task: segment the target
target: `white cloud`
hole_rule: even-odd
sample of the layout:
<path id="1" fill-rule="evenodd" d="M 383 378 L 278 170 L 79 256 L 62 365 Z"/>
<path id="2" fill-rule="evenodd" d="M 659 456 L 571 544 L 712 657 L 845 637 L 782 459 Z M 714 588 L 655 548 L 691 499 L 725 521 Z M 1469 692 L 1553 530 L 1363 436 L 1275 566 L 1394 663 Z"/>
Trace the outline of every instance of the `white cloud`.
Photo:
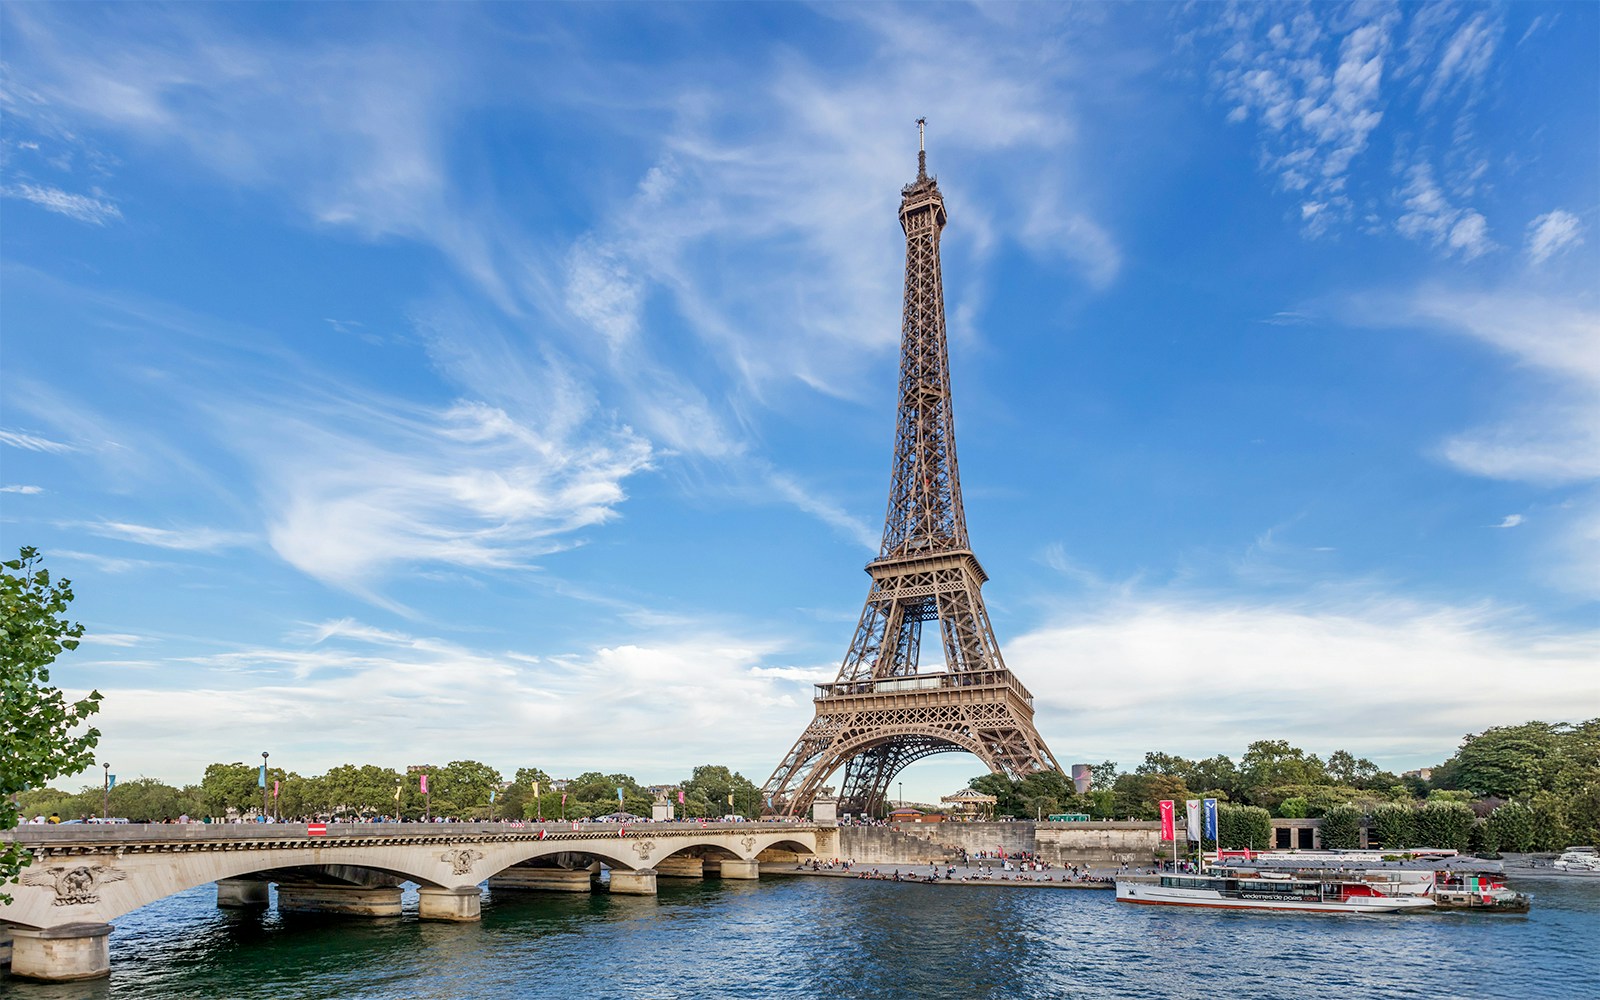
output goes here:
<path id="1" fill-rule="evenodd" d="M 1481 425 L 1449 437 L 1439 445 L 1440 457 L 1467 474 L 1550 487 L 1582 486 L 1600 479 L 1600 311 L 1588 305 L 1547 295 L 1428 288 L 1398 302 L 1375 297 L 1362 306 L 1367 321 L 1382 325 L 1412 322 L 1483 343 L 1504 354 L 1519 371 L 1500 414 Z M 1541 522 L 1552 538 L 1540 560 L 1544 573 L 1558 586 L 1588 596 L 1600 596 L 1600 495 L 1591 489 L 1567 498 Z"/>
<path id="2" fill-rule="evenodd" d="M 43 187 L 26 183 L 0 187 L 0 194 L 28 201 L 46 209 L 88 224 L 103 226 L 110 221 L 123 218 L 120 209 L 113 203 L 97 198 L 71 193 L 52 187 Z"/>
<path id="3" fill-rule="evenodd" d="M 1384 12 L 1341 33 L 1331 31 L 1308 10 L 1259 32 L 1259 17 L 1278 18 L 1284 8 L 1264 7 L 1236 11 L 1223 21 L 1233 31 L 1212 80 L 1232 106 L 1228 119 L 1239 123 L 1256 116 L 1263 126 L 1264 165 L 1278 175 L 1282 187 L 1302 197 L 1301 214 L 1308 235 L 1317 236 L 1350 217 L 1352 203 L 1348 193 L 1348 178 L 1353 162 L 1366 150 L 1370 136 L 1383 120 L 1382 83 L 1396 17 Z"/>
<path id="4" fill-rule="evenodd" d="M 1315 238 L 1356 220 L 1367 233 L 1385 230 L 1392 223 L 1372 208 L 1377 199 L 1360 164 L 1385 121 L 1403 123 L 1389 128 L 1405 168 L 1406 186 L 1396 199 L 1402 206 L 1393 227 L 1405 235 L 1468 261 L 1494 248 L 1486 215 L 1472 206 L 1492 165 L 1473 143 L 1474 110 L 1489 90 L 1504 22 L 1497 15 L 1441 4 L 1406 7 L 1349 5 L 1294 6 L 1255 4 L 1235 7 L 1207 21 L 1201 32 L 1220 37 L 1210 79 L 1228 107 L 1227 121 L 1258 123 L 1262 167 L 1299 201 L 1298 212 L 1304 234 Z"/>
<path id="5" fill-rule="evenodd" d="M 6 493 L 26 495 L 36 495 L 45 492 L 41 487 L 34 485 L 6 485 L 0 487 L 0 493 Z"/>
<path id="6" fill-rule="evenodd" d="M 621 481 L 650 466 L 651 448 L 626 427 L 576 427 L 554 407 L 540 426 L 484 403 L 463 401 L 443 411 L 401 409 L 392 404 L 339 405 L 303 419 L 278 420 L 269 438 L 249 432 L 249 410 L 228 412 L 239 439 L 270 484 L 266 494 L 273 507 L 267 536 L 281 558 L 313 577 L 359 593 L 400 565 L 435 563 L 480 569 L 516 566 L 571 544 L 559 537 L 611 519 L 625 496 Z"/>
<path id="7" fill-rule="evenodd" d="M 1397 220 L 1396 229 L 1404 236 L 1443 250 L 1447 256 L 1458 254 L 1465 260 L 1471 260 L 1493 249 L 1495 245 L 1489 236 L 1486 219 L 1474 210 L 1453 206 L 1435 181 L 1432 169 L 1427 163 L 1417 163 L 1410 168 L 1408 182 L 1401 192 L 1405 211 Z"/>
<path id="8" fill-rule="evenodd" d="M 810 717 L 811 669 L 762 668 L 773 644 L 695 627 L 556 655 L 479 649 L 435 637 L 397 632 L 345 619 L 308 626 L 283 642 L 166 662 L 158 674 L 161 686 L 131 680 L 124 670 L 94 682 L 106 697 L 96 722 L 104 733 L 100 752 L 112 758 L 136 755 L 144 772 L 178 781 L 196 781 L 206 764 L 267 747 L 292 770 L 312 774 L 346 761 L 400 766 L 424 760 L 482 759 L 507 772 L 526 765 L 570 771 L 626 771 L 647 782 L 681 779 L 696 762 L 726 762 L 760 783 Z M 77 665 L 78 671 L 116 669 L 116 661 Z"/>
<path id="9" fill-rule="evenodd" d="M 1528 226 L 1526 241 L 1526 254 L 1532 264 L 1539 265 L 1561 251 L 1583 244 L 1583 227 L 1577 216 L 1567 211 L 1558 209 L 1535 218 Z"/>
<path id="10" fill-rule="evenodd" d="M 207 552 L 249 544 L 253 539 L 250 534 L 205 527 L 162 528 L 125 522 L 101 521 L 81 524 L 82 528 L 96 535 L 170 550 Z"/>
<path id="11" fill-rule="evenodd" d="M 1205 756 L 1221 752 L 1236 757 L 1255 739 L 1280 738 L 1322 754 L 1341 747 L 1382 762 L 1432 763 L 1448 757 L 1465 733 L 1532 718 L 1553 721 L 1585 718 L 1600 701 L 1600 632 L 1551 633 L 1485 607 L 1456 607 L 1380 598 L 1338 607 L 1191 601 L 1146 596 L 1059 618 L 1008 643 L 1006 660 L 1036 695 L 1040 730 L 1063 760 L 1117 759 L 1130 768 L 1147 749 Z"/>
<path id="12" fill-rule="evenodd" d="M 1502 21 L 1485 14 L 1479 14 L 1460 27 L 1447 43 L 1439 57 L 1419 106 L 1426 111 L 1442 98 L 1479 85 L 1491 66 L 1504 26 Z"/>
<path id="13" fill-rule="evenodd" d="M 75 446 L 26 433 L 0 430 L 0 443 L 26 450 L 50 453 L 65 453 L 79 450 Z"/>
<path id="14" fill-rule="evenodd" d="M 1524 523 L 1524 516 L 1520 514 L 1511 514 L 1505 516 L 1501 523 L 1493 527 L 1504 529 L 1517 527 Z"/>

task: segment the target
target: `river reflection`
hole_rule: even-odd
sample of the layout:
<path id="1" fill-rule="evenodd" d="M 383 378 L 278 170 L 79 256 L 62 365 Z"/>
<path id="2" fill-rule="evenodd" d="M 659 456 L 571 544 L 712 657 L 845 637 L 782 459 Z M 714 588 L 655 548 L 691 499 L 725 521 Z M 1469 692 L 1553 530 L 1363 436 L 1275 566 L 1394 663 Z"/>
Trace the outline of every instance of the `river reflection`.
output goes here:
<path id="1" fill-rule="evenodd" d="M 933 996 L 988 998 L 1105 997 L 1151 998 L 1328 997 L 1593 998 L 1600 995 L 1600 885 L 1537 881 L 1517 886 L 1536 895 L 1528 917 L 1459 914 L 1319 916 L 1177 910 L 1116 904 L 1109 892 L 1044 890 L 767 876 L 761 882 L 663 880 L 659 898 L 503 893 L 485 899 L 481 924 L 420 923 L 413 916 L 377 921 L 217 910 L 210 886 L 188 891 L 121 918 L 112 939 L 112 978 L 85 984 L 34 984 L 0 979 L 0 993 L 22 1000 L 94 998 L 338 998 L 417 998 L 611 997 L 662 1000 L 714 997 L 895 998 Z"/>

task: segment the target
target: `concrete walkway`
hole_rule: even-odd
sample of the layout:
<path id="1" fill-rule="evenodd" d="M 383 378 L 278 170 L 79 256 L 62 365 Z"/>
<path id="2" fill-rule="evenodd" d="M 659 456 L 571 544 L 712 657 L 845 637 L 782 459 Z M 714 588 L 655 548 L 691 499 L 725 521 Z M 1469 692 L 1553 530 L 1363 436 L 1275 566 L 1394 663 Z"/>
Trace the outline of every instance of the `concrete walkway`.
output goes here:
<path id="1" fill-rule="evenodd" d="M 762 876 L 799 876 L 891 881 L 897 871 L 902 882 L 944 887 L 998 887 L 1111 890 L 1119 870 L 1114 867 L 1087 870 L 1088 878 L 1106 881 L 1071 881 L 1070 872 L 1056 868 L 1041 872 L 1023 871 L 1006 872 L 998 866 L 956 865 L 953 878 L 945 878 L 951 865 L 907 864 L 857 864 L 849 870 L 798 868 L 793 864 L 762 864 Z M 925 881 L 936 868 L 939 876 L 937 882 Z M 1123 874 L 1138 874 L 1142 869 L 1130 869 Z"/>

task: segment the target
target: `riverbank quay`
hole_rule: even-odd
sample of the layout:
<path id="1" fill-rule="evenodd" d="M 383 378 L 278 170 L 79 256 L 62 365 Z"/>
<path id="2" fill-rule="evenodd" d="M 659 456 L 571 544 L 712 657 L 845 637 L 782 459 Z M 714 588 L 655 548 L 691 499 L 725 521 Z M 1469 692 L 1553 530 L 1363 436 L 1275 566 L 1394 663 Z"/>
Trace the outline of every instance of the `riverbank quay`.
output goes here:
<path id="1" fill-rule="evenodd" d="M 940 866 L 936 879 L 930 867 L 856 864 L 849 869 L 798 867 L 791 864 L 762 864 L 761 876 L 806 877 L 880 882 L 885 881 L 944 887 L 981 887 L 1089 890 L 1113 890 L 1117 869 L 1090 870 L 1079 880 L 1060 870 L 1048 870 L 1043 872 L 1005 871 L 988 867 L 955 865 L 953 875 L 948 864 Z"/>

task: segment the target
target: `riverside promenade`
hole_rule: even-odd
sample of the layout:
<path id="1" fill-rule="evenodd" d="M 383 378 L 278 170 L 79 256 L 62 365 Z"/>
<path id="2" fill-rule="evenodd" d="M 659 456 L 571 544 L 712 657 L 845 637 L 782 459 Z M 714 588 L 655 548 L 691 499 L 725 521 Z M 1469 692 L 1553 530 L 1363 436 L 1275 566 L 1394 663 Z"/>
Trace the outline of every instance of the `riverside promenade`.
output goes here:
<path id="1" fill-rule="evenodd" d="M 763 863 L 761 867 L 762 876 L 786 876 L 860 880 L 897 881 L 943 887 L 986 887 L 1084 890 L 1112 890 L 1120 867 L 1080 868 L 1077 878 L 1067 869 L 1053 868 L 1042 871 L 1006 871 L 998 866 L 970 864 L 854 864 L 850 868 L 786 864 Z M 1119 872 L 1124 875 L 1146 873 L 1152 869 L 1129 869 Z"/>

